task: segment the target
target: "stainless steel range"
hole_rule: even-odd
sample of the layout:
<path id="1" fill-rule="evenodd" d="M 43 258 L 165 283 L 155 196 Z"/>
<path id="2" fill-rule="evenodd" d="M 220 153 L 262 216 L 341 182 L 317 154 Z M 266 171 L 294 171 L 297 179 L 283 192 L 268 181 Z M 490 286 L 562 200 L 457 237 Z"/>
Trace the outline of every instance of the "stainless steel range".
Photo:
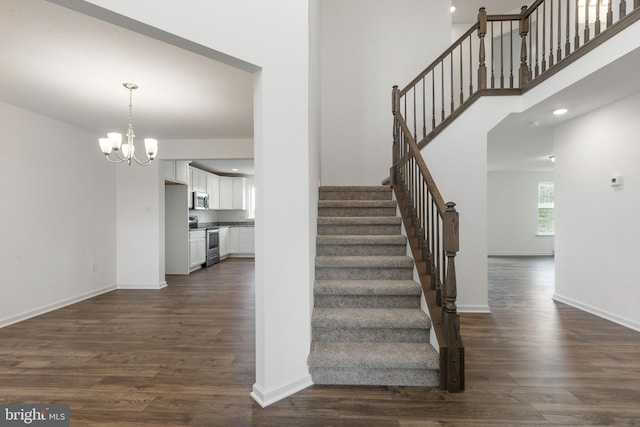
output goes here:
<path id="1" fill-rule="evenodd" d="M 220 261 L 219 242 L 219 228 L 208 228 L 206 231 L 206 244 L 207 252 L 206 263 L 206 267 L 208 267 L 219 262 Z"/>

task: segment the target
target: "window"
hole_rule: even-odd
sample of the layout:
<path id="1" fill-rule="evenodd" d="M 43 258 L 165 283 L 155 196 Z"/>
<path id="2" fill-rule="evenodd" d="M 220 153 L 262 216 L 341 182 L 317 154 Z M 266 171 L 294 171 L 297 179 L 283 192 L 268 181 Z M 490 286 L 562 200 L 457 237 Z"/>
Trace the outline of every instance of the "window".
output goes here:
<path id="1" fill-rule="evenodd" d="M 553 235 L 555 231 L 554 224 L 554 182 L 538 182 L 538 234 L 543 235 Z"/>
<path id="2" fill-rule="evenodd" d="M 249 212 L 248 219 L 255 219 L 255 186 L 251 184 L 249 191 Z"/>

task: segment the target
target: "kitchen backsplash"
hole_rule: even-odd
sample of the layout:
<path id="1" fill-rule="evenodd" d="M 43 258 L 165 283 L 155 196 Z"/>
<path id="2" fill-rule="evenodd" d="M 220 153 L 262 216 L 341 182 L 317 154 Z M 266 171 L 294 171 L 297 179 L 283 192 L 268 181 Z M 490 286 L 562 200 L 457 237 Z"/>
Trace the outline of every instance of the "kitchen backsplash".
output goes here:
<path id="1" fill-rule="evenodd" d="M 199 210 L 189 210 L 189 216 L 197 216 L 200 223 L 219 222 L 239 222 L 248 220 L 248 210 L 230 210 L 226 211 L 206 210 L 207 211 Z"/>

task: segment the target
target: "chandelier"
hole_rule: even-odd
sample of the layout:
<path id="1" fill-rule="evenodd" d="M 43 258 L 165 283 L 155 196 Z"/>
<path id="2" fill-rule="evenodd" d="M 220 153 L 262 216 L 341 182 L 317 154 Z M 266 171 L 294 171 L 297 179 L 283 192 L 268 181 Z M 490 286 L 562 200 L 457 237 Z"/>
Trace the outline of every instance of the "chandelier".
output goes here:
<path id="1" fill-rule="evenodd" d="M 158 148 L 158 140 L 150 138 L 144 138 L 145 149 L 148 158 L 141 160 L 135 156 L 134 133 L 132 119 L 132 91 L 139 88 L 135 83 L 123 83 L 124 87 L 129 90 L 129 124 L 126 135 L 127 139 L 126 143 L 122 144 L 122 134 L 114 132 L 108 133 L 106 138 L 99 138 L 99 145 L 101 150 L 109 162 L 116 163 L 126 162 L 130 166 L 132 160 L 138 164 L 144 166 L 149 165 L 156 156 Z"/>

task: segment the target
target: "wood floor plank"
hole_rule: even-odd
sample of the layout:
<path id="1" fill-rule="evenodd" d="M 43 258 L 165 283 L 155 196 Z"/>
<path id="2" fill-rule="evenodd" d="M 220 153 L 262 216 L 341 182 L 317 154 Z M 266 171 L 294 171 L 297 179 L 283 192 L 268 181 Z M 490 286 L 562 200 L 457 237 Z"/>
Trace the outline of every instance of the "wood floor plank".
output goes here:
<path id="1" fill-rule="evenodd" d="M 253 260 L 229 260 L 189 275 L 168 275 L 168 287 L 160 291 L 117 290 L 0 330 L 0 403 L 70 403 L 72 426 L 123 426 L 323 426 L 375 427 L 565 425 L 640 425 L 640 333 L 628 329 L 552 300 L 553 288 L 553 258 L 489 258 L 491 314 L 461 314 L 461 324 L 467 367 L 465 393 L 451 394 L 435 389 L 410 387 L 313 386 L 263 409 L 248 396 L 255 381 L 254 268 Z"/>

